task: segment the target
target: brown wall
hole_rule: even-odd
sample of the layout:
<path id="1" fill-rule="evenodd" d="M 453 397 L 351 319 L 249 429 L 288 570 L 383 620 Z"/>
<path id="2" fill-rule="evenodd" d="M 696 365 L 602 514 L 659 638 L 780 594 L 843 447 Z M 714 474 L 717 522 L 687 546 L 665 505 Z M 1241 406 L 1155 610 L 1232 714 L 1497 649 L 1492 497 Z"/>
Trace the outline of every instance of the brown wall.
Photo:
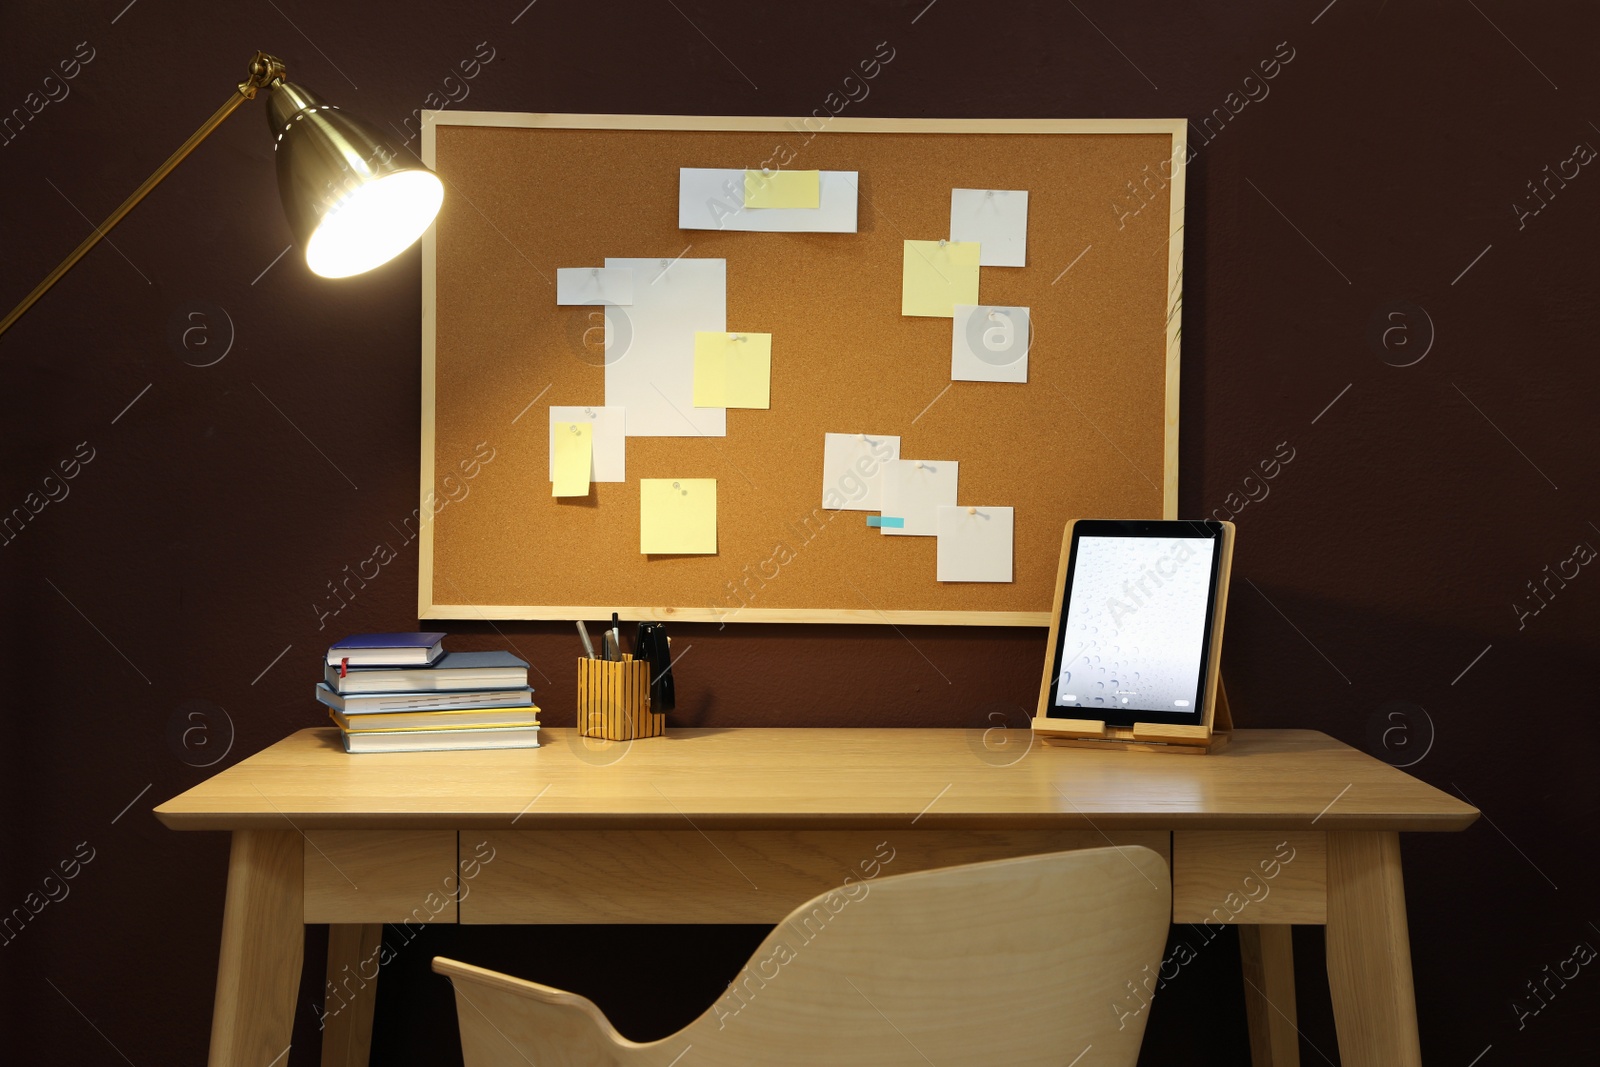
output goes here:
<path id="1" fill-rule="evenodd" d="M 884 40 L 896 56 L 845 114 L 908 116 L 1221 116 L 1190 169 L 1184 321 L 1182 514 L 1201 515 L 1226 503 L 1282 441 L 1295 456 L 1242 512 L 1225 672 L 1244 725 L 1320 728 L 1468 798 L 1488 816 L 1465 834 L 1404 841 L 1422 1039 L 1431 1063 L 1574 1062 L 1595 1051 L 1593 967 L 1533 1001 L 1525 986 L 1585 942 L 1600 947 L 1593 848 L 1598 571 L 1584 566 L 1534 616 L 1526 584 L 1599 539 L 1594 425 L 1598 176 L 1586 166 L 1533 201 L 1525 184 L 1600 140 L 1593 45 L 1600 23 L 1586 5 L 1342 3 L 1124 5 L 901 0 L 785 5 L 693 1 L 607 5 L 561 0 L 485 4 L 9 4 L 0 19 L 0 117 L 64 90 L 0 143 L 0 305 L 17 299 L 223 99 L 255 47 L 279 51 L 298 79 L 379 125 L 399 124 L 486 42 L 494 56 L 467 85 L 475 110 L 809 114 Z M 309 692 L 319 647 L 349 631 L 413 626 L 416 553 L 392 529 L 416 506 L 419 256 L 348 283 L 318 282 L 295 262 L 277 199 L 259 104 L 232 120 L 0 344 L 0 509 L 66 489 L 0 548 L 4 724 L 0 745 L 0 912 L 18 906 L 83 841 L 94 856 L 56 901 L 0 947 L 0 1033 L 16 1062 L 195 1064 L 205 1055 L 227 841 L 162 829 L 148 808 L 225 766 L 320 718 Z M 1040 671 L 1043 636 L 1031 631 L 746 626 L 683 630 L 679 722 L 706 725 L 986 725 L 991 710 L 1021 715 Z M 430 931 L 384 979 L 382 1062 L 421 1062 L 453 1042 L 449 1001 L 425 960 L 439 950 L 590 992 L 634 1034 L 662 1033 L 711 1000 L 760 931 Z M 1235 948 L 1221 941 L 1171 982 L 1153 1016 L 1146 1062 L 1241 1063 L 1243 1028 Z M 551 724 L 569 719 L 573 641 L 569 626 L 459 626 L 456 647 L 517 647 L 552 680 L 539 686 Z M 1302 932 L 1301 1001 L 1308 1064 L 1336 1058 L 1315 930 Z M 382 540 L 400 556 L 320 629 L 315 603 Z M 310 981 L 291 1064 L 314 1064 Z M 93 457 L 69 483 L 44 480 L 83 443 Z M 1262 61 L 1293 53 L 1269 81 L 1246 80 Z M 73 79 L 45 83 L 87 41 Z"/>

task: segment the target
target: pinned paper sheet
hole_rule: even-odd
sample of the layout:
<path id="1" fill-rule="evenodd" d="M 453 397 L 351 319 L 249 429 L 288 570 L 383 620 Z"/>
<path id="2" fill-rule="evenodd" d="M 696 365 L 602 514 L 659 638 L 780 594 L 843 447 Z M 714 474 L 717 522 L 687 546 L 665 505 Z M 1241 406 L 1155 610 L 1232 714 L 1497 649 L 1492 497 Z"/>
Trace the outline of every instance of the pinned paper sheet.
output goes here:
<path id="1" fill-rule="evenodd" d="M 733 333 L 699 332 L 695 336 L 693 401 L 695 407 L 741 408 L 770 409 L 770 373 L 771 335 L 764 333 Z"/>
<path id="2" fill-rule="evenodd" d="M 955 461 L 897 460 L 884 465 L 881 475 L 881 510 L 884 519 L 897 518 L 904 520 L 902 526 L 894 527 L 885 522 L 882 526 L 882 533 L 887 536 L 937 536 L 937 511 L 942 506 L 954 506 L 957 499 L 958 465 Z"/>
<path id="3" fill-rule="evenodd" d="M 1022 267 L 1026 265 L 1026 242 L 1029 192 L 1020 190 L 952 189 L 949 239 L 953 241 L 981 243 L 980 266 Z"/>
<path id="4" fill-rule="evenodd" d="M 556 497 L 581 497 L 589 494 L 592 453 L 592 425 L 586 422 L 562 422 L 553 425 L 554 460 L 552 466 L 552 495 Z"/>
<path id="5" fill-rule="evenodd" d="M 750 209 L 820 209 L 820 171 L 813 170 L 801 171 L 745 170 L 743 207 Z"/>
<path id="6" fill-rule="evenodd" d="M 869 434 L 826 433 L 824 442 L 822 506 L 830 510 L 881 511 L 881 486 L 879 475 L 884 464 L 899 459 L 900 437 Z"/>
<path id="7" fill-rule="evenodd" d="M 693 403 L 694 337 L 698 331 L 726 331 L 726 261 L 722 259 L 678 258 L 606 258 L 607 268 L 628 268 L 634 272 L 634 303 L 629 307 L 605 306 L 605 402 L 626 409 L 626 433 L 629 437 L 725 437 L 725 411 L 720 408 L 696 408 Z"/>
<path id="8" fill-rule="evenodd" d="M 1014 509 L 1010 507 L 941 506 L 937 510 L 937 580 L 943 582 L 1012 582 L 1013 578 Z"/>
<path id="9" fill-rule="evenodd" d="M 624 409 L 620 407 L 588 406 L 553 406 L 549 407 L 549 459 L 551 480 L 555 481 L 556 459 L 556 424 L 564 422 L 584 422 L 592 425 L 592 461 L 588 478 L 594 482 L 626 482 L 625 456 L 626 446 Z"/>
<path id="10" fill-rule="evenodd" d="M 970 242 L 908 241 L 904 242 L 903 267 L 902 316 L 952 317 L 956 304 L 973 305 L 978 303 L 980 245 Z"/>
<path id="11" fill-rule="evenodd" d="M 557 268 L 556 305 L 631 305 L 633 301 L 633 271 L 621 268 Z"/>
<path id="12" fill-rule="evenodd" d="M 1028 379 L 1028 358 L 1031 339 L 1030 309 L 1023 307 L 957 305 L 953 316 L 951 380 L 1025 383 Z"/>
<path id="13" fill-rule="evenodd" d="M 717 484 L 715 479 L 640 479 L 640 552 L 647 554 L 715 554 L 717 550 Z"/>
<path id="14" fill-rule="evenodd" d="M 818 171 L 818 203 L 812 208 L 758 207 L 745 205 L 745 169 L 681 168 L 678 205 L 678 225 L 682 229 L 763 232 L 857 232 L 858 192 L 859 176 L 857 171 Z"/>

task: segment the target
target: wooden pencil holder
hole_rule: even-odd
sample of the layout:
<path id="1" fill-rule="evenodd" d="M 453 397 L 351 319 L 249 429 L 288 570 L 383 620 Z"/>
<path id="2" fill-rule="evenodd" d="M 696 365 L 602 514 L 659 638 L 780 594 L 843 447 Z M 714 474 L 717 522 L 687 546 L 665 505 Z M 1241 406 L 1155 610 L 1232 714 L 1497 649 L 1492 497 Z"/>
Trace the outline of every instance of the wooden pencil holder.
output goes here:
<path id="1" fill-rule="evenodd" d="M 578 666 L 577 726 L 583 736 L 619 741 L 662 736 L 665 730 L 665 714 L 651 712 L 649 663 L 625 654 L 620 662 L 580 657 Z"/>

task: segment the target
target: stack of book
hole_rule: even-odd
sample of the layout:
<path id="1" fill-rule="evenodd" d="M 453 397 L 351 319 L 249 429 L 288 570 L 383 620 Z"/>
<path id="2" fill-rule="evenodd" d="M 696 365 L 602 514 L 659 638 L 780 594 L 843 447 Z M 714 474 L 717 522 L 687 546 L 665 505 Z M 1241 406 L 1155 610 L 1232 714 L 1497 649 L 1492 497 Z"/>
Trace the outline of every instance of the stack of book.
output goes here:
<path id="1" fill-rule="evenodd" d="M 443 633 L 357 634 L 328 648 L 324 681 L 316 685 L 316 698 L 327 707 L 348 752 L 456 750 L 538 747 L 538 717 L 527 680 L 528 663 L 506 652 L 443 652 Z"/>

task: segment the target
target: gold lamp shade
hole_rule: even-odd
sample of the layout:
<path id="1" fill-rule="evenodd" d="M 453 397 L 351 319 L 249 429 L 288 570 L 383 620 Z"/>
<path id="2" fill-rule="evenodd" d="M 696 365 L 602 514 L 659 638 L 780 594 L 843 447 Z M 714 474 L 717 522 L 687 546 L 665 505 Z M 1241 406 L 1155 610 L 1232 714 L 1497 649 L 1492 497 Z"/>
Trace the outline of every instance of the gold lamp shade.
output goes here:
<path id="1" fill-rule="evenodd" d="M 342 278 L 372 270 L 411 246 L 429 226 L 442 204 L 443 188 L 439 179 L 421 164 L 403 161 L 372 126 L 348 115 L 298 84 L 279 80 L 268 98 L 268 121 L 273 135 L 279 191 L 288 222 L 312 272 L 327 278 Z"/>

